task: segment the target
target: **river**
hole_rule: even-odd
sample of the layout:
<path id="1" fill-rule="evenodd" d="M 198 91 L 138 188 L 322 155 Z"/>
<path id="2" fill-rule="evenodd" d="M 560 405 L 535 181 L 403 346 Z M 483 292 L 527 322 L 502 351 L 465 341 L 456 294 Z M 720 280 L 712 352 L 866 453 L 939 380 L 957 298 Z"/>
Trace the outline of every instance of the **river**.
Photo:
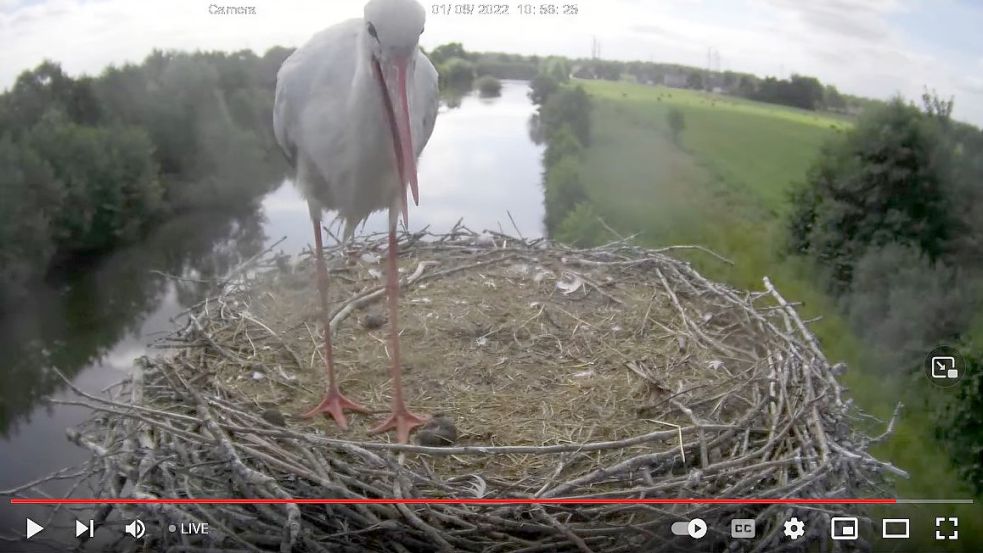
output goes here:
<path id="1" fill-rule="evenodd" d="M 95 393 L 124 378 L 137 357 L 155 353 L 150 344 L 180 326 L 179 313 L 202 296 L 207 287 L 193 281 L 216 277 L 285 236 L 278 249 L 296 255 L 313 242 L 306 204 L 286 177 L 255 209 L 242 214 L 190 213 L 154 229 L 145 240 L 77 268 L 34 296 L 28 308 L 16 313 L 4 313 L 0 326 L 0 491 L 84 461 L 88 454 L 65 439 L 65 430 L 89 416 L 85 408 L 47 404 L 43 398 L 72 399 L 72 395 L 54 367 L 81 389 Z M 526 96 L 526 82 L 504 81 L 501 97 L 490 99 L 466 96 L 454 110 L 442 106 L 433 135 L 419 163 L 420 207 L 410 206 L 410 228 L 447 231 L 462 217 L 469 228 L 514 231 L 509 215 L 524 236 L 542 236 L 544 207 L 541 180 L 541 147 L 530 139 L 529 123 L 535 109 Z M 23 537 L 26 516 L 43 518 L 35 508 L 10 506 L 5 499 L 0 502 L 0 537 Z M 368 218 L 364 232 L 385 231 L 387 216 L 380 212 Z M 70 537 L 71 527 L 50 530 Z M 45 490 L 58 494 L 58 485 Z M 166 275 L 182 276 L 181 282 Z"/>

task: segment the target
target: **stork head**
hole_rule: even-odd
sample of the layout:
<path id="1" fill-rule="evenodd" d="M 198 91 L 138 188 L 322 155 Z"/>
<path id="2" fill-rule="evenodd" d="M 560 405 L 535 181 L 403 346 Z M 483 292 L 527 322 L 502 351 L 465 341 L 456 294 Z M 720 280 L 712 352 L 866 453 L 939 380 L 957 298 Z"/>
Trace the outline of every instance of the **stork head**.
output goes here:
<path id="1" fill-rule="evenodd" d="M 406 187 L 410 188 L 415 204 L 419 201 L 415 156 L 410 129 L 407 90 L 412 89 L 419 39 L 424 29 L 425 9 L 414 0 L 369 0 L 364 9 L 364 36 L 369 46 L 373 71 L 380 88 L 387 120 L 392 134 L 397 170 L 403 190 L 402 205 L 404 221 L 407 217 Z"/>
<path id="2" fill-rule="evenodd" d="M 364 7 L 364 17 L 366 31 L 373 40 L 373 50 L 380 58 L 389 59 L 408 57 L 416 51 L 425 24 L 425 9 L 415 0 L 370 0 Z"/>

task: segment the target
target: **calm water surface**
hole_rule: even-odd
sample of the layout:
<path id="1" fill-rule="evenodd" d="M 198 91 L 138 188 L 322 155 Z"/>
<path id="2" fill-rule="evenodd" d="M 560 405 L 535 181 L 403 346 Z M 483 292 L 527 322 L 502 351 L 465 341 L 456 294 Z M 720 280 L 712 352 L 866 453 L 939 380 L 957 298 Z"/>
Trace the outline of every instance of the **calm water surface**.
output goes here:
<path id="1" fill-rule="evenodd" d="M 180 326 L 173 318 L 203 295 L 206 286 L 190 281 L 174 281 L 164 273 L 202 280 L 218 276 L 286 235 L 279 249 L 295 255 L 313 242 L 307 207 L 290 182 L 286 180 L 264 198 L 258 210 L 239 215 L 199 213 L 168 222 L 152 232 L 145 241 L 94 262 L 37 294 L 26 310 L 0 317 L 0 491 L 87 459 L 87 453 L 66 441 L 64 430 L 88 417 L 84 408 L 45 405 L 43 397 L 73 398 L 52 368 L 56 367 L 80 388 L 95 393 L 124 378 L 136 358 L 148 353 L 148 345 Z M 530 140 L 529 123 L 534 108 L 526 97 L 526 82 L 505 82 L 500 99 L 464 98 L 457 109 L 442 108 L 434 133 L 419 163 L 420 207 L 410 206 L 410 229 L 416 230 L 429 225 L 432 231 L 448 231 L 461 217 L 472 230 L 495 229 L 514 233 L 509 213 L 524 236 L 541 236 L 544 211 L 540 164 L 541 148 Z M 4 500 L 0 502 L 0 537 L 23 536 L 26 516 L 41 516 L 32 508 L 12 507 Z M 386 214 L 376 213 L 365 223 L 365 233 L 386 230 Z M 44 534 L 72 537 L 73 517 L 59 521 L 65 528 L 48 528 Z M 24 545 L 0 542 L 0 551 L 16 551 Z"/>

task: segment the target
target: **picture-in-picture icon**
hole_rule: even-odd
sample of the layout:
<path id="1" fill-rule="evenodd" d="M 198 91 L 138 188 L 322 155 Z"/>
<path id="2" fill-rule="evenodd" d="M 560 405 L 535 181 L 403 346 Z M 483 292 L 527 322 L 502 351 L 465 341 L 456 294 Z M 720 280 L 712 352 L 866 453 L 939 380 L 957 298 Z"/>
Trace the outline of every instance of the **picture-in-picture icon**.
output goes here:
<path id="1" fill-rule="evenodd" d="M 966 367 L 958 349 L 950 346 L 942 345 L 931 350 L 923 359 L 923 369 L 926 376 L 934 385 L 943 388 L 951 388 L 959 385 L 966 376 Z"/>
<path id="2" fill-rule="evenodd" d="M 857 517 L 832 517 L 830 524 L 830 535 L 833 540 L 857 540 L 859 532 L 859 523 Z"/>
<path id="3" fill-rule="evenodd" d="M 931 359 L 932 371 L 932 377 L 939 379 L 956 379 L 959 377 L 955 358 L 950 356 L 936 356 Z"/>

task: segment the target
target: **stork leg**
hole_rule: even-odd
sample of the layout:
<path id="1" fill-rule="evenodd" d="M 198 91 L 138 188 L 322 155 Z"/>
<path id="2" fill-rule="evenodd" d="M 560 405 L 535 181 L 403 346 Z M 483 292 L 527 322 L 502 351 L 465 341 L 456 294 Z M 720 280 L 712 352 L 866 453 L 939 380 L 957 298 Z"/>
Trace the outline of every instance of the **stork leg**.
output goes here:
<path id="1" fill-rule="evenodd" d="M 398 322 L 398 307 L 399 279 L 397 265 L 397 246 L 395 218 L 391 217 L 389 236 L 389 245 L 387 255 L 387 295 L 389 316 L 390 334 L 389 343 L 391 360 L 390 375 L 392 380 L 393 390 L 392 407 L 390 416 L 368 432 L 373 434 L 385 432 L 392 429 L 396 429 L 398 443 L 407 443 L 412 430 L 428 421 L 429 417 L 415 415 L 408 410 L 404 401 L 401 380 L 401 371 Z"/>
<path id="2" fill-rule="evenodd" d="M 323 345 L 327 379 L 327 388 L 324 396 L 318 405 L 301 415 L 304 418 L 310 418 L 322 413 L 331 416 L 342 430 L 346 430 L 348 426 L 344 411 L 346 409 L 367 414 L 369 410 L 357 403 L 350 400 L 340 393 L 335 376 L 327 296 L 328 284 L 328 276 L 323 254 L 322 233 L 320 219 L 312 217 L 316 245 L 317 279 L 320 301 L 320 310 L 324 335 L 324 345 Z"/>

